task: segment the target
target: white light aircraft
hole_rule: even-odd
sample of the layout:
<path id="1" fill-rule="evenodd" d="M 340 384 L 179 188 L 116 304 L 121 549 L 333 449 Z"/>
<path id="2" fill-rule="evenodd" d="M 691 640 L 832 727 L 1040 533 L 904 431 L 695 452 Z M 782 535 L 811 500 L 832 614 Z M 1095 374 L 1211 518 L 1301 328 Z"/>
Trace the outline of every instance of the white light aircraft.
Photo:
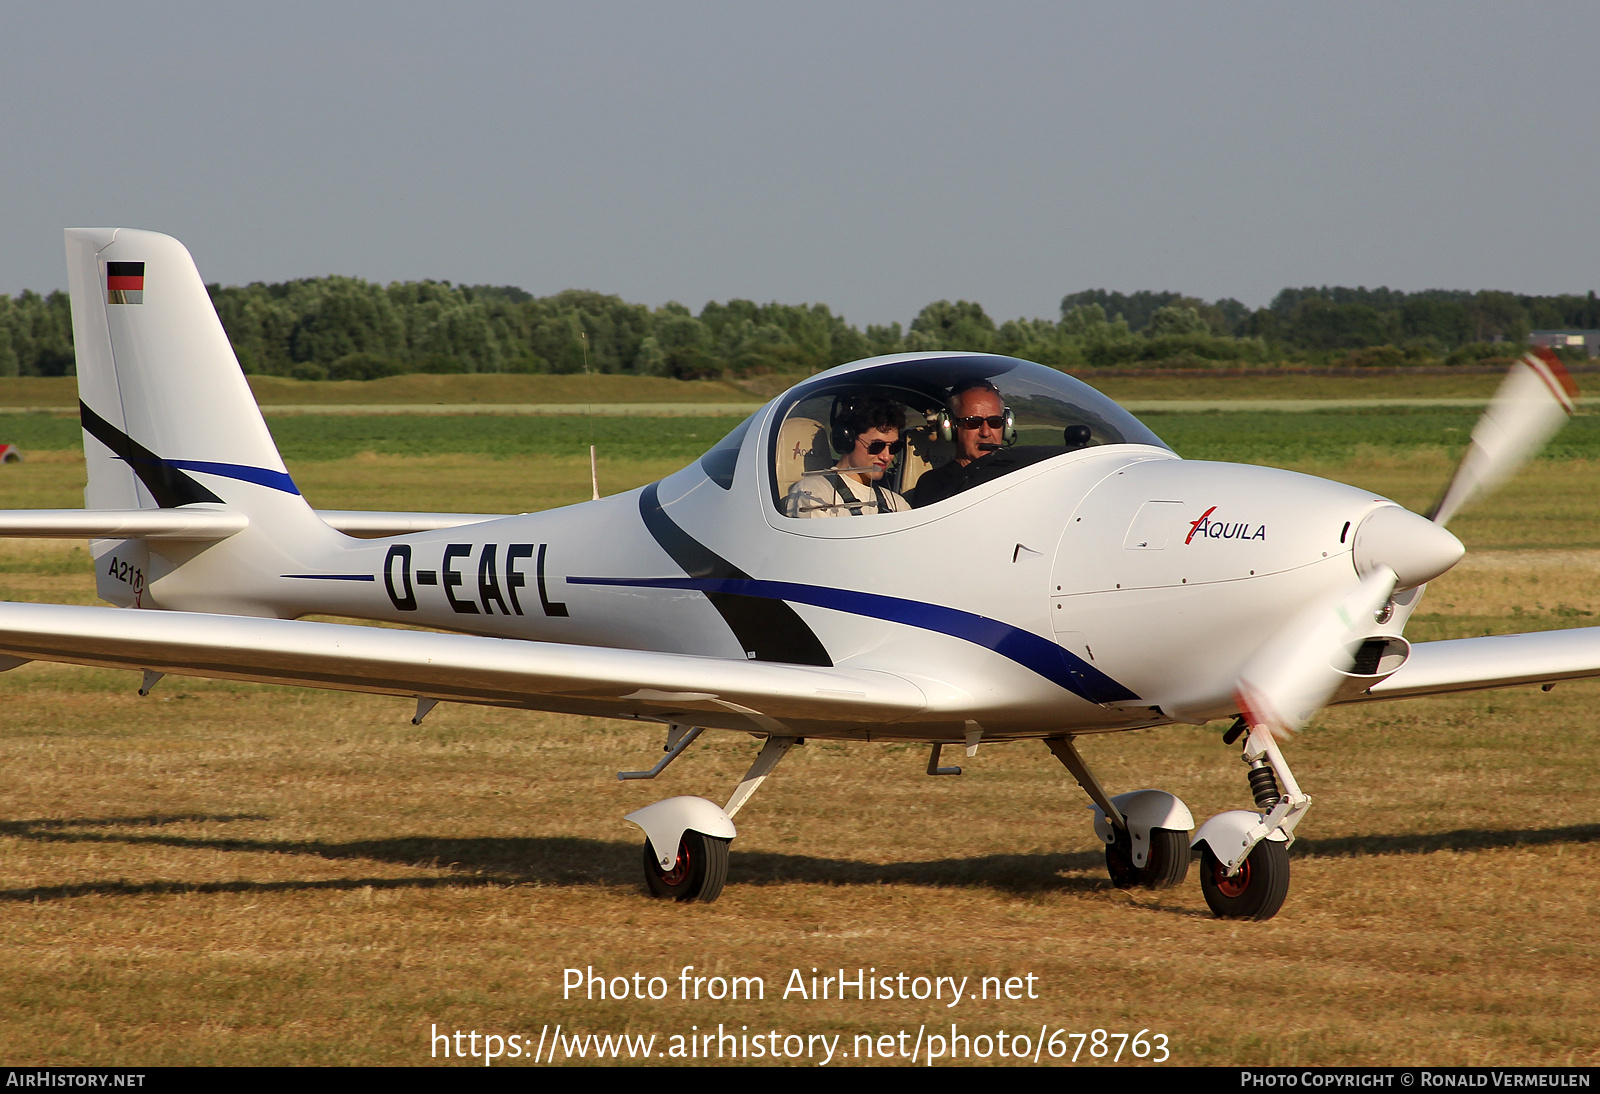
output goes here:
<path id="1" fill-rule="evenodd" d="M 0 604 L 0 668 L 40 660 L 143 670 L 145 692 L 166 672 L 414 697 L 417 723 L 441 700 L 637 720 L 665 726 L 666 756 L 651 770 L 618 776 L 654 778 L 706 729 L 745 731 L 765 741 L 726 804 L 672 797 L 629 815 L 645 833 L 645 881 L 656 896 L 710 902 L 723 889 L 734 817 L 793 744 L 804 738 L 928 743 L 928 774 L 959 773 L 939 763 L 943 746 L 1042 740 L 1089 795 L 1112 879 L 1120 886 L 1176 886 L 1198 852 L 1203 893 L 1218 916 L 1265 919 L 1279 911 L 1289 887 L 1288 845 L 1309 804 L 1278 744 L 1326 705 L 1600 675 L 1600 628 L 1410 644 L 1401 633 L 1427 582 L 1452 567 L 1464 550 L 1444 526 L 1463 504 L 1531 456 L 1572 410 L 1570 381 L 1554 358 L 1531 356 L 1511 371 L 1435 512 L 1424 518 L 1361 489 L 1281 470 L 1185 460 L 1110 399 L 1058 371 L 1008 357 L 963 353 L 903 354 L 844 365 L 808 379 L 761 408 L 689 467 L 641 489 L 548 512 L 508 516 L 313 511 L 278 455 L 188 251 L 172 237 L 128 229 L 68 229 L 66 239 L 88 483 L 85 510 L 0 512 L 0 535 L 90 538 L 103 607 Z M 1076 736 L 1232 717 L 1256 808 L 1227 811 L 1198 826 L 1175 795 L 1150 789 L 1111 796 L 1080 757 Z M 1005 408 L 989 420 L 1001 449 L 972 462 L 944 500 L 891 513 L 823 501 L 836 519 L 809 519 L 788 502 L 793 485 L 867 449 L 847 409 L 864 398 L 893 403 L 906 417 L 904 456 L 878 482 L 858 485 L 914 494 L 915 482 L 956 455 L 951 391 L 986 382 Z M 425 625 L 439 633 L 304 621 L 310 613 Z"/>

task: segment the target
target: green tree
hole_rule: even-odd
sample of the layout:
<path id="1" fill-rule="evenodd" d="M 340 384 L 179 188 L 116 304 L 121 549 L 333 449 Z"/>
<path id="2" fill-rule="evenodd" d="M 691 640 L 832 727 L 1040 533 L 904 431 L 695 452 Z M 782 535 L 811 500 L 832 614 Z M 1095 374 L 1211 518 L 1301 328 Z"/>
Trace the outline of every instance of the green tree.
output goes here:
<path id="1" fill-rule="evenodd" d="M 1320 296 L 1300 300 L 1281 328 L 1287 340 L 1306 349 L 1319 350 L 1349 349 L 1381 344 L 1390 341 L 1391 328 L 1384 315 L 1371 305 L 1356 302 L 1338 303 Z"/>
<path id="2" fill-rule="evenodd" d="M 1147 331 L 1150 336 L 1191 335 L 1202 335 L 1211 333 L 1211 327 L 1195 308 L 1184 306 L 1164 306 L 1157 309 L 1151 318 Z"/>
<path id="3" fill-rule="evenodd" d="M 1511 293 L 1497 291 L 1483 291 L 1476 294 L 1466 309 L 1472 326 L 1473 340 L 1481 342 L 1523 342 L 1529 329 L 1527 313 Z"/>
<path id="4" fill-rule="evenodd" d="M 929 348 L 987 352 L 992 351 L 995 343 L 996 327 L 979 303 L 962 300 L 952 303 L 946 299 L 926 305 L 910 325 L 910 331 L 933 341 Z"/>
<path id="5" fill-rule="evenodd" d="M 1416 297 L 1406 301 L 1400 308 L 1400 329 L 1405 339 L 1427 344 L 1437 349 L 1449 348 L 1469 340 L 1471 336 L 1471 324 L 1465 305 L 1460 301 L 1421 297 Z"/>
<path id="6" fill-rule="evenodd" d="M 20 372 L 20 365 L 19 360 L 12 346 L 12 338 L 10 330 L 4 326 L 0 326 L 0 377 L 18 376 Z"/>

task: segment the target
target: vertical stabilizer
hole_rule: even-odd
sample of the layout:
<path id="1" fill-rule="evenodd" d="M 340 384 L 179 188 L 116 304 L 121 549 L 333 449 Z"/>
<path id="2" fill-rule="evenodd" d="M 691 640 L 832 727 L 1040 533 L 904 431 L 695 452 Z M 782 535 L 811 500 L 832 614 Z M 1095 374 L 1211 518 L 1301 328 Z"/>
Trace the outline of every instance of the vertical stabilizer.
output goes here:
<path id="1" fill-rule="evenodd" d="M 247 515 L 250 527 L 222 544 L 147 544 L 142 541 L 95 541 L 100 596 L 116 604 L 275 613 L 245 592 L 230 593 L 227 570 L 247 560 L 265 567 L 337 538 L 315 515 L 296 489 L 276 448 L 190 254 L 179 241 L 161 234 L 124 228 L 68 229 L 65 235 L 88 483 L 85 500 L 89 509 L 171 508 L 189 505 L 221 505 Z M 116 574 L 136 571 L 142 575 L 137 589 Z"/>
<path id="2" fill-rule="evenodd" d="M 89 508 L 163 507 L 223 500 L 206 480 L 218 476 L 294 490 L 189 252 L 173 237 L 130 229 L 68 229 L 66 241 L 80 395 L 90 476 L 86 504 Z"/>

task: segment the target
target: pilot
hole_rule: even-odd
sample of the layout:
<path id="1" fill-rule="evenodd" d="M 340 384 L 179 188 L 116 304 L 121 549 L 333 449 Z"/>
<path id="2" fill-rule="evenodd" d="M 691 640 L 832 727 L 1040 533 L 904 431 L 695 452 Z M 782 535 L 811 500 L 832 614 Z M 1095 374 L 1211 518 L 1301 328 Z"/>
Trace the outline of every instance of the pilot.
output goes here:
<path id="1" fill-rule="evenodd" d="M 791 487 L 785 499 L 785 512 L 792 517 L 812 518 L 908 511 L 910 505 L 903 496 L 879 483 L 905 444 L 901 436 L 905 426 L 904 408 L 895 398 L 883 394 L 842 397 L 834 403 L 830 441 L 841 458 L 831 469 L 804 476 Z"/>
<path id="2" fill-rule="evenodd" d="M 979 378 L 961 382 L 954 387 L 948 404 L 954 428 L 957 454 L 954 460 L 921 476 L 913 493 L 916 507 L 925 507 L 952 496 L 963 489 L 968 468 L 976 461 L 1005 447 L 1006 410 L 1003 398 L 997 388 L 988 380 Z"/>

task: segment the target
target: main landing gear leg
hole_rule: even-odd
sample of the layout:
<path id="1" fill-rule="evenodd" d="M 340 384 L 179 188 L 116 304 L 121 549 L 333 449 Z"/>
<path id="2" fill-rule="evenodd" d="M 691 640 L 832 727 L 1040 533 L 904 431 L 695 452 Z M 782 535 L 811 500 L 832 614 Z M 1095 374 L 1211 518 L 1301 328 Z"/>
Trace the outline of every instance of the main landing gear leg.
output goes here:
<path id="1" fill-rule="evenodd" d="M 760 753 L 723 807 L 724 813 L 731 818 L 747 803 L 777 764 L 797 741 L 796 737 L 774 737 L 768 738 Z"/>
<path id="2" fill-rule="evenodd" d="M 1186 876 L 1190 861 L 1189 830 L 1193 828 L 1192 814 L 1176 796 L 1157 790 L 1140 790 L 1110 798 L 1068 736 L 1044 739 L 1046 744 L 1094 803 L 1096 832 L 1106 845 L 1107 871 L 1117 888 L 1169 888 L 1180 884 Z"/>
<path id="3" fill-rule="evenodd" d="M 660 801 L 626 817 L 646 831 L 643 859 L 646 886 L 653 896 L 684 902 L 712 903 L 720 895 L 727 877 L 729 841 L 737 834 L 731 819 L 747 802 L 798 738 L 786 736 L 768 738 L 760 753 L 723 808 L 701 797 L 685 796 Z"/>
<path id="4" fill-rule="evenodd" d="M 1217 917 L 1259 920 L 1271 919 L 1282 907 L 1289 888 L 1290 869 L 1288 849 L 1295 828 L 1312 801 L 1301 791 L 1269 729 L 1258 725 L 1245 737 L 1241 759 L 1249 766 L 1248 779 L 1259 812 L 1233 810 L 1209 819 L 1195 835 L 1194 844 L 1201 851 L 1201 886 L 1208 905 Z"/>

